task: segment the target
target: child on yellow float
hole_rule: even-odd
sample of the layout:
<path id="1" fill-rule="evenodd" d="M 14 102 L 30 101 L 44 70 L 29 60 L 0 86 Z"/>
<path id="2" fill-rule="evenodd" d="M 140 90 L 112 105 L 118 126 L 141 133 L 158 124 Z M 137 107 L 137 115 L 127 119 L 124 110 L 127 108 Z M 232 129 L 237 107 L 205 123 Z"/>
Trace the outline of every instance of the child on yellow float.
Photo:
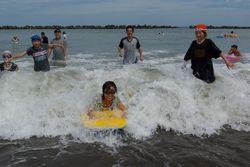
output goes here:
<path id="1" fill-rule="evenodd" d="M 93 112 L 98 111 L 102 111 L 107 110 L 114 111 L 118 110 L 122 111 L 122 117 L 125 118 L 126 118 L 126 111 L 125 113 L 126 107 L 117 96 L 117 88 L 114 82 L 112 81 L 108 81 L 106 82 L 105 82 L 102 88 L 102 94 L 96 96 L 91 104 L 88 109 L 88 113 L 87 113 L 90 118 L 93 118 Z"/>

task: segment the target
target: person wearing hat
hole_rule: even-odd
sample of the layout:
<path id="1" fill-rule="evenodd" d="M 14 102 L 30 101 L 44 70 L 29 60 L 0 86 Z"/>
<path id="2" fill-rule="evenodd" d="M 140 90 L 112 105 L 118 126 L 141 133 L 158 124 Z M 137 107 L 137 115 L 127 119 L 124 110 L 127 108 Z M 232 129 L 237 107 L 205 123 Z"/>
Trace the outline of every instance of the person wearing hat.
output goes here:
<path id="1" fill-rule="evenodd" d="M 33 46 L 28 49 L 27 50 L 27 51 L 17 54 L 10 59 L 11 60 L 15 59 L 20 58 L 26 55 L 26 54 L 33 57 L 34 63 L 34 69 L 36 72 L 41 71 L 45 72 L 50 70 L 50 67 L 48 57 L 49 57 L 51 53 L 51 49 L 55 47 L 63 47 L 60 45 L 55 44 L 53 45 L 43 45 L 41 42 L 41 37 L 38 35 L 34 35 L 31 37 L 31 41 Z"/>
<path id="2" fill-rule="evenodd" d="M 55 37 L 51 42 L 51 44 L 58 44 L 64 46 L 62 47 L 54 47 L 53 50 L 53 55 L 52 59 L 55 65 L 57 65 L 58 63 L 58 65 L 62 64 L 63 66 L 66 65 L 66 61 L 65 63 L 67 56 L 67 41 L 62 38 L 61 30 L 59 29 L 55 29 L 54 33 Z"/>
<path id="3" fill-rule="evenodd" d="M 216 59 L 220 57 L 223 59 L 228 68 L 229 69 L 234 67 L 234 64 L 230 63 L 226 58 L 226 57 L 222 52 L 215 44 L 211 39 L 207 39 L 207 26 L 204 24 L 198 24 L 196 27 L 195 32 L 196 40 L 193 41 L 186 54 L 184 58 L 185 62 L 183 68 L 186 68 L 187 61 L 191 59 L 191 67 L 193 71 L 193 75 L 197 78 L 204 81 L 208 83 L 213 83 L 215 80 L 212 58 Z"/>
<path id="4" fill-rule="evenodd" d="M 10 51 L 5 51 L 2 53 L 2 57 L 4 62 L 0 64 L 0 71 L 12 71 L 10 72 L 18 71 L 18 66 L 14 63 L 9 61 L 10 58 L 11 60 L 12 54 Z"/>

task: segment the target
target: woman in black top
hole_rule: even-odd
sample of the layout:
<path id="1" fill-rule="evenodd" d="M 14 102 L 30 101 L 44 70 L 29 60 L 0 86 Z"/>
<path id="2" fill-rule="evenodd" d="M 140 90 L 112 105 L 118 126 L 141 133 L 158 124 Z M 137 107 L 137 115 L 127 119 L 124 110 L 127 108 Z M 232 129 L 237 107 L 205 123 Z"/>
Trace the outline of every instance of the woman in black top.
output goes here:
<path id="1" fill-rule="evenodd" d="M 208 83 L 213 83 L 215 80 L 212 58 L 216 59 L 220 57 L 223 59 L 229 69 L 234 67 L 234 64 L 230 63 L 226 58 L 220 49 L 216 46 L 212 40 L 208 39 L 207 38 L 207 26 L 203 24 L 200 24 L 196 26 L 195 36 L 196 34 L 196 40 L 193 41 L 186 54 L 184 58 L 185 61 L 184 66 L 185 67 L 188 60 L 191 60 L 191 67 L 193 70 L 193 75 L 199 79 L 200 79 Z"/>
<path id="2" fill-rule="evenodd" d="M 11 52 L 9 51 L 5 51 L 2 53 L 2 57 L 4 61 L 4 62 L 0 64 L 0 71 L 18 71 L 18 67 L 15 63 L 9 62 L 9 60 L 12 56 Z"/>

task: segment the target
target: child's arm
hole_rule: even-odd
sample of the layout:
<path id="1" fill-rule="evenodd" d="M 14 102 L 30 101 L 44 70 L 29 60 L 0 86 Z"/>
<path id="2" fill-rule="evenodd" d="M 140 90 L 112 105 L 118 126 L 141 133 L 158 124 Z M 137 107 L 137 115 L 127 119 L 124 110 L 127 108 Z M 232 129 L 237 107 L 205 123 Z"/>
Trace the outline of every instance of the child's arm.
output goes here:
<path id="1" fill-rule="evenodd" d="M 225 55 L 222 53 L 221 52 L 220 56 L 224 61 L 227 66 L 228 69 L 232 69 L 236 66 L 235 65 L 227 60 Z"/>
<path id="2" fill-rule="evenodd" d="M 126 107 L 121 101 L 118 105 L 118 107 L 121 111 L 125 112 L 126 108 Z"/>
<path id="3" fill-rule="evenodd" d="M 233 49 L 229 50 L 228 55 L 229 55 L 233 54 L 232 50 Z"/>
<path id="4" fill-rule="evenodd" d="M 238 56 L 243 57 L 240 51 L 238 51 L 239 56 L 238 54 Z"/>
<path id="5" fill-rule="evenodd" d="M 122 116 L 121 114 L 122 118 L 127 118 L 126 106 L 122 103 L 120 103 L 119 102 L 118 107 L 122 112 Z"/>
<path id="6" fill-rule="evenodd" d="M 20 58 L 26 55 L 27 54 L 26 50 L 25 52 L 19 53 L 15 55 L 9 59 L 9 62 L 16 59 Z"/>
<path id="7" fill-rule="evenodd" d="M 94 116 L 93 113 L 93 110 L 89 109 L 88 108 L 87 114 L 91 120 Z"/>
<path id="8" fill-rule="evenodd" d="M 122 116 L 121 114 L 122 118 L 127 118 L 126 106 L 119 100 L 118 107 L 118 109 L 122 111 Z"/>

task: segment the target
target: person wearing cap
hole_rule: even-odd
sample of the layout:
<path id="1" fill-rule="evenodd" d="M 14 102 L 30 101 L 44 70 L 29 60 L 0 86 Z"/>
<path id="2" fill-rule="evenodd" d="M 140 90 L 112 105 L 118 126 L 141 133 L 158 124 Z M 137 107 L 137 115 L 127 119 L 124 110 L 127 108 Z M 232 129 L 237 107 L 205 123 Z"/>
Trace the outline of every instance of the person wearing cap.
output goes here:
<path id="1" fill-rule="evenodd" d="M 126 111 L 125 113 L 126 107 L 123 103 L 122 103 L 117 94 L 117 88 L 116 84 L 112 81 L 108 81 L 104 83 L 102 87 L 102 94 L 97 94 L 99 95 L 95 96 L 91 104 L 88 108 L 88 114 L 91 119 L 92 115 L 92 112 L 97 111 L 109 110 L 111 111 L 115 110 L 115 111 L 119 110 L 123 112 L 123 117 L 126 117 Z"/>
<path id="2" fill-rule="evenodd" d="M 222 52 L 215 44 L 212 40 L 208 39 L 207 38 L 207 26 L 204 24 L 198 24 L 195 30 L 196 40 L 193 41 L 186 54 L 184 58 L 185 62 L 183 68 L 186 68 L 187 61 L 191 59 L 191 67 L 193 71 L 193 75 L 197 78 L 204 81 L 208 83 L 213 83 L 215 80 L 212 58 L 216 59 L 220 57 L 223 59 L 229 69 L 234 67 L 234 64 L 230 63 L 226 58 L 226 57 Z"/>
<path id="3" fill-rule="evenodd" d="M 18 71 L 18 65 L 17 65 L 14 63 L 9 61 L 10 58 L 11 60 L 12 54 L 10 51 L 5 51 L 2 53 L 2 57 L 4 62 L 0 64 L 0 71 L 12 71 L 10 72 Z"/>
<path id="4" fill-rule="evenodd" d="M 56 29 L 54 32 L 55 37 L 51 42 L 51 44 L 58 44 L 64 46 L 62 47 L 57 47 L 53 48 L 53 55 L 52 59 L 55 65 L 59 65 L 62 64 L 62 66 L 66 65 L 66 61 L 65 63 L 67 56 L 67 41 L 62 38 L 61 30 L 60 29 Z"/>
<path id="5" fill-rule="evenodd" d="M 129 25 L 129 26 L 126 27 L 126 30 L 127 36 L 121 39 L 120 43 L 118 47 L 118 52 L 120 57 L 123 57 L 123 64 L 134 64 L 138 63 L 138 57 L 136 54 L 137 49 L 139 52 L 139 59 L 142 63 L 143 59 L 143 53 L 139 40 L 134 35 L 134 27 Z M 123 49 L 124 51 L 124 56 L 122 53 Z"/>
<path id="6" fill-rule="evenodd" d="M 15 59 L 20 58 L 26 55 L 32 56 L 34 61 L 34 69 L 36 72 L 41 71 L 45 72 L 50 70 L 50 67 L 48 57 L 49 57 L 51 53 L 51 49 L 55 47 L 62 47 L 62 46 L 57 44 L 51 45 L 43 45 L 41 41 L 41 37 L 38 35 L 33 35 L 31 38 L 32 44 L 33 46 L 28 49 L 27 50 L 27 51 L 17 54 L 10 59 L 11 60 Z"/>

